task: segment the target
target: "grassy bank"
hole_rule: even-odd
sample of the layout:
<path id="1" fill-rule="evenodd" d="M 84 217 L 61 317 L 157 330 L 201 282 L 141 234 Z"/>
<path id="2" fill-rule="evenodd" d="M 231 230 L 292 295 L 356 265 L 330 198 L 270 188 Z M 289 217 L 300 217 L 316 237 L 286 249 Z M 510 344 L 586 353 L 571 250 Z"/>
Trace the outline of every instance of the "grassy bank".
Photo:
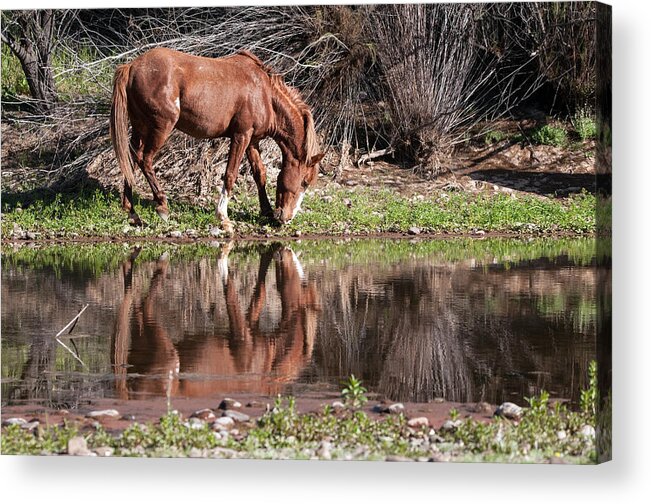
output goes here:
<path id="1" fill-rule="evenodd" d="M 406 197 L 391 191 L 363 189 L 358 190 L 336 189 L 326 195 L 311 193 L 305 199 L 302 212 L 288 225 L 279 227 L 260 219 L 257 195 L 238 190 L 229 207 L 229 215 L 234 222 L 237 234 L 244 236 L 285 236 L 315 234 L 340 235 L 396 232 L 405 234 L 415 227 L 422 233 L 459 233 L 494 232 L 518 234 L 542 234 L 565 233 L 587 234 L 595 232 L 596 212 L 596 197 L 587 193 L 564 198 L 544 199 L 532 196 L 513 197 L 505 194 L 477 195 L 460 192 L 440 192 L 429 197 Z M 2 195 L 2 239 L 100 237 L 106 238 L 179 236 L 192 237 L 211 236 L 210 230 L 218 225 L 214 209 L 170 201 L 171 219 L 166 223 L 158 219 L 150 200 L 137 200 L 136 209 L 148 225 L 144 228 L 128 227 L 118 194 L 97 191 L 71 195 L 58 194 L 30 201 L 20 196 Z"/>
<path id="2" fill-rule="evenodd" d="M 547 462 L 592 463 L 596 462 L 595 443 L 596 368 L 593 363 L 590 369 L 590 387 L 581 394 L 581 411 L 570 411 L 561 403 L 549 404 L 547 392 L 528 399 L 529 407 L 523 409 L 521 417 L 514 420 L 496 417 L 489 422 L 460 418 L 457 411 L 451 410 L 449 420 L 436 430 L 427 425 L 409 425 L 403 413 L 375 418 L 358 409 L 367 401 L 360 383 L 341 391 L 345 409 L 337 411 L 327 404 L 320 413 L 299 413 L 292 398 L 276 400 L 273 408 L 256 421 L 238 422 L 235 428 L 217 428 L 209 423 L 194 419 L 185 419 L 177 412 L 169 412 L 156 423 L 142 424 L 135 422 L 120 432 L 109 433 L 100 425 L 81 431 L 72 423 L 35 428 L 32 432 L 15 424 L 2 429 L 2 454 L 65 454 L 69 452 L 72 438 L 82 442 L 88 455 L 95 449 L 98 453 L 120 456 L 292 459 L 453 461 L 474 461 L 536 463 Z"/>

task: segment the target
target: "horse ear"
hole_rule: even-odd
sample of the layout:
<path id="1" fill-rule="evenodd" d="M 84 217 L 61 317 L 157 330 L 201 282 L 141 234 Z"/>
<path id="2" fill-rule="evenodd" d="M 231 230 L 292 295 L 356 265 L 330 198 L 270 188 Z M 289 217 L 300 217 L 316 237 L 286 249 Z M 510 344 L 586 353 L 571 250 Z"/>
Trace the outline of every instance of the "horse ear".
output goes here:
<path id="1" fill-rule="evenodd" d="M 307 164 L 310 167 L 314 166 L 322 160 L 325 155 L 325 153 L 321 153 L 311 157 Z"/>

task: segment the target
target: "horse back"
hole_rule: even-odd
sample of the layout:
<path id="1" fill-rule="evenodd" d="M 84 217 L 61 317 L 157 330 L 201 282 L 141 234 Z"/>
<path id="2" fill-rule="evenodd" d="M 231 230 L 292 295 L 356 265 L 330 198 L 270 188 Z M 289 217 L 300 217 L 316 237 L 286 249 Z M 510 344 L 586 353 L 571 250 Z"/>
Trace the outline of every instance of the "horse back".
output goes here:
<path id="1" fill-rule="evenodd" d="M 177 129 L 199 138 L 212 138 L 220 136 L 231 136 L 239 131 L 254 130 L 254 136 L 263 136 L 272 122 L 272 94 L 270 78 L 262 62 L 250 53 L 245 52 L 222 58 L 208 58 L 191 55 L 165 48 L 156 48 L 145 53 L 131 63 L 128 92 L 132 122 L 155 125 L 172 121 Z"/>

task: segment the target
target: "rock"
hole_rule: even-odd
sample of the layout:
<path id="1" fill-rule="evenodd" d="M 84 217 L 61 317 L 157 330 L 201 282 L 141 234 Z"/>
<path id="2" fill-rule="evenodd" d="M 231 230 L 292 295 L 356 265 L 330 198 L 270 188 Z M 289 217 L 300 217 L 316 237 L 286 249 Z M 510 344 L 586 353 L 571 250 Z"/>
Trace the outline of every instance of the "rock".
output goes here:
<path id="1" fill-rule="evenodd" d="M 217 458 L 232 458 L 236 457 L 237 453 L 235 450 L 226 448 L 215 448 L 210 452 L 212 457 Z"/>
<path id="2" fill-rule="evenodd" d="M 327 203 L 331 203 L 333 201 L 333 197 L 329 195 L 326 195 L 321 198 L 323 202 Z"/>
<path id="3" fill-rule="evenodd" d="M 206 456 L 205 452 L 201 449 L 196 447 L 193 447 L 188 453 L 188 457 L 191 458 L 202 458 Z"/>
<path id="4" fill-rule="evenodd" d="M 326 441 L 322 441 L 316 451 L 316 455 L 321 459 L 330 460 L 331 458 L 331 450 L 332 446 L 330 442 Z"/>
<path id="5" fill-rule="evenodd" d="M 451 458 L 450 454 L 444 453 L 434 453 L 429 459 L 430 462 L 449 462 Z"/>
<path id="6" fill-rule="evenodd" d="M 489 403 L 481 401 L 477 403 L 470 408 L 470 411 L 476 413 L 481 413 L 486 414 L 493 413 L 494 409 L 493 408 Z"/>
<path id="7" fill-rule="evenodd" d="M 352 206 L 352 201 L 350 199 L 346 198 L 344 198 L 342 202 L 343 202 L 344 206 L 345 205 L 349 208 L 353 207 Z"/>
<path id="8" fill-rule="evenodd" d="M 120 417 L 121 420 L 130 421 L 134 421 L 136 420 L 136 416 L 132 414 L 125 414 Z"/>
<path id="9" fill-rule="evenodd" d="M 199 430 L 203 429 L 206 425 L 205 421 L 199 418 L 193 417 L 191 417 L 185 423 L 190 429 Z"/>
<path id="10" fill-rule="evenodd" d="M 131 226 L 125 225 L 122 229 L 122 233 L 126 235 L 128 235 L 131 231 Z"/>
<path id="11" fill-rule="evenodd" d="M 484 236 L 486 233 L 486 231 L 480 229 L 476 229 L 473 234 L 479 236 Z"/>
<path id="12" fill-rule="evenodd" d="M 238 409 L 242 407 L 242 404 L 238 401 L 234 399 L 230 398 L 224 398 L 221 402 L 218 408 L 223 410 Z"/>
<path id="13" fill-rule="evenodd" d="M 358 185 L 357 184 L 355 181 L 351 180 L 346 180 L 345 183 L 345 185 L 350 187 Z"/>
<path id="14" fill-rule="evenodd" d="M 209 232 L 209 234 L 213 237 L 221 237 L 223 234 L 223 232 L 220 228 L 216 227 L 212 227 Z"/>
<path id="15" fill-rule="evenodd" d="M 26 234 L 26 238 L 30 240 L 36 240 L 38 236 L 36 233 L 32 232 L 27 232 Z"/>
<path id="16" fill-rule="evenodd" d="M 113 455 L 114 451 L 114 449 L 110 447 L 106 446 L 96 448 L 92 450 L 97 456 L 104 457 L 109 457 Z"/>
<path id="17" fill-rule="evenodd" d="M 343 402 L 339 401 L 334 401 L 331 405 L 334 411 L 337 412 L 344 411 L 346 408 L 345 404 Z"/>
<path id="18" fill-rule="evenodd" d="M 107 409 L 105 410 L 97 410 L 89 412 L 86 416 L 90 418 L 97 418 L 101 417 L 106 416 L 114 418 L 118 418 L 120 415 L 118 411 L 114 409 Z"/>
<path id="19" fill-rule="evenodd" d="M 398 414 L 404 412 L 404 405 L 401 403 L 395 403 L 388 406 L 387 411 L 388 413 L 393 414 Z"/>
<path id="20" fill-rule="evenodd" d="M 218 430 L 226 428 L 231 428 L 234 424 L 235 421 L 230 417 L 220 417 L 215 420 L 212 424 L 213 431 L 214 430 Z"/>
<path id="21" fill-rule="evenodd" d="M 81 436 L 77 436 L 70 439 L 67 444 L 67 451 L 68 455 L 75 456 L 89 456 L 94 454 L 88 450 L 86 440 Z"/>
<path id="22" fill-rule="evenodd" d="M 208 408 L 203 408 L 205 409 L 198 410 L 194 412 L 190 415 L 190 418 L 197 418 L 206 421 L 212 420 L 216 418 L 216 416 L 212 410 Z"/>
<path id="23" fill-rule="evenodd" d="M 418 428 L 427 427 L 429 426 L 429 422 L 428 418 L 424 417 L 417 417 L 409 420 L 407 423 L 408 426 L 414 428 Z"/>
<path id="24" fill-rule="evenodd" d="M 418 235 L 421 233 L 421 229 L 415 226 L 413 226 L 408 229 L 408 234 L 411 235 Z"/>
<path id="25" fill-rule="evenodd" d="M 188 229 L 184 232 L 187 237 L 194 238 L 198 236 L 198 232 L 196 230 L 192 229 Z"/>
<path id="26" fill-rule="evenodd" d="M 523 411 L 522 408 L 513 403 L 509 402 L 504 402 L 494 411 L 494 416 L 500 416 L 508 419 L 515 420 L 519 420 L 522 416 Z"/>
<path id="27" fill-rule="evenodd" d="M 567 433 L 565 432 L 567 431 L 561 430 L 557 432 L 557 437 L 559 440 L 563 440 L 567 438 Z"/>
<path id="28" fill-rule="evenodd" d="M 172 238 L 179 239 L 183 237 L 183 233 L 182 232 L 178 230 L 174 230 L 169 233 L 169 236 Z"/>
<path id="29" fill-rule="evenodd" d="M 394 455 L 390 455 L 385 458 L 385 461 L 390 462 L 412 462 L 412 459 L 409 458 L 404 456 Z"/>
<path id="30" fill-rule="evenodd" d="M 458 420 L 446 420 L 443 425 L 442 424 L 441 430 L 449 432 L 453 432 L 462 424 L 461 420 L 456 419 Z"/>
<path id="31" fill-rule="evenodd" d="M 294 237 L 298 238 L 301 237 L 302 233 L 300 230 L 296 230 L 293 234 L 293 238 Z"/>
<path id="32" fill-rule="evenodd" d="M 595 428 L 593 426 L 586 424 L 580 429 L 579 433 L 583 436 L 587 438 L 594 438 L 596 434 Z"/>
<path id="33" fill-rule="evenodd" d="M 39 421 L 37 420 L 33 420 L 33 421 L 25 423 L 20 425 L 21 429 L 28 430 L 26 431 L 31 431 L 35 429 L 39 426 Z"/>
<path id="34" fill-rule="evenodd" d="M 14 425 L 19 425 L 21 426 L 26 424 L 27 422 L 24 418 L 16 417 L 12 418 L 9 418 L 5 420 L 2 421 L 2 426 L 4 427 Z"/>
<path id="35" fill-rule="evenodd" d="M 237 422 L 246 422 L 250 420 L 250 419 L 249 415 L 247 415 L 241 412 L 234 410 L 228 410 L 224 412 L 223 416 L 230 418 Z"/>

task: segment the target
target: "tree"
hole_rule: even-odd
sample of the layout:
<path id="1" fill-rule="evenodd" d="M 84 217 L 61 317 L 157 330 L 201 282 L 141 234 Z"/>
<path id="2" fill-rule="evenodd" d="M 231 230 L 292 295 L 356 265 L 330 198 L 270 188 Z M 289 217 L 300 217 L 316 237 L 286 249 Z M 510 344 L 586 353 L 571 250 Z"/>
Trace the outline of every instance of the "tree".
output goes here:
<path id="1" fill-rule="evenodd" d="M 30 11 L 15 11 L 3 12 L 1 35 L 2 40 L 18 59 L 25 74 L 32 98 L 35 100 L 34 107 L 41 112 L 49 112 L 56 106 L 57 96 L 51 62 L 54 45 L 55 22 L 57 14 L 52 10 L 32 10 Z"/>

